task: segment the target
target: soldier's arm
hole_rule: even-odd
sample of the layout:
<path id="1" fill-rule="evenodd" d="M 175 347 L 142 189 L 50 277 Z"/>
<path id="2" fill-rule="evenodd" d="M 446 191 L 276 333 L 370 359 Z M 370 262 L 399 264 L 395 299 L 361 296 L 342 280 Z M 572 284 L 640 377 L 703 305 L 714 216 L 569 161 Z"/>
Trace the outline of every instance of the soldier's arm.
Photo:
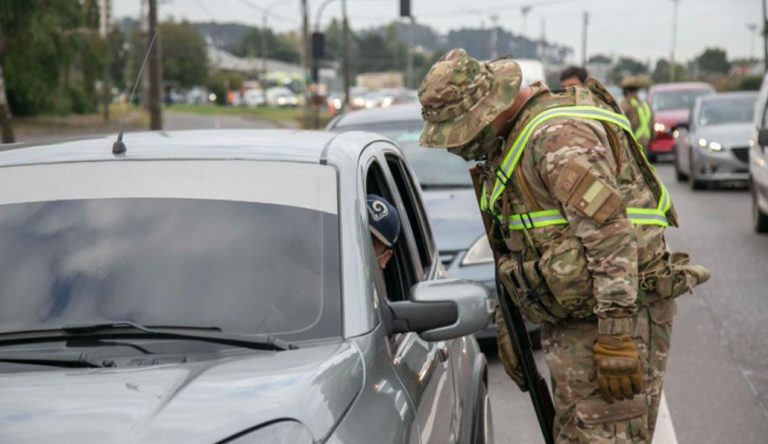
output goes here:
<path id="1" fill-rule="evenodd" d="M 536 135 L 531 146 L 539 155 L 538 165 L 539 173 L 551 193 L 560 204 L 572 230 L 583 243 L 587 260 L 587 266 L 593 281 L 594 296 L 597 302 L 595 313 L 602 318 L 624 317 L 633 313 L 637 294 L 638 266 L 637 243 L 634 229 L 626 214 L 623 200 L 619 192 L 615 176 L 617 168 L 610 147 L 604 146 L 593 127 L 587 122 L 575 120 L 563 120 L 543 127 Z"/>

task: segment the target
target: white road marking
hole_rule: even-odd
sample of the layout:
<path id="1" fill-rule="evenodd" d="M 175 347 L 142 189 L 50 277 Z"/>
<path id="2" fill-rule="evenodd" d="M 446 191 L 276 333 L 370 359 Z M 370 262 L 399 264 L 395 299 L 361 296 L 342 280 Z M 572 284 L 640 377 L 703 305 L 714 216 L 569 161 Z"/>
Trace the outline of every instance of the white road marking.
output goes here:
<path id="1" fill-rule="evenodd" d="M 663 391 L 662 394 L 653 442 L 655 444 L 676 444 L 678 443 L 672 420 L 668 406 Z"/>

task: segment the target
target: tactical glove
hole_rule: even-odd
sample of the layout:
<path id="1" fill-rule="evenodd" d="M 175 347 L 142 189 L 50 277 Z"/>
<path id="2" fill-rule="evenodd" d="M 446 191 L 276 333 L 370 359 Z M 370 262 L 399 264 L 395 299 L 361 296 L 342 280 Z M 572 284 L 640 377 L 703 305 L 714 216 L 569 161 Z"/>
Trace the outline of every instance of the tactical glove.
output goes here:
<path id="1" fill-rule="evenodd" d="M 508 375 L 518 386 L 523 393 L 528 390 L 523 374 L 520 368 L 518 357 L 514 349 L 507 327 L 506 327 L 501 309 L 497 307 L 495 315 L 497 330 L 497 336 L 498 352 L 504 366 L 505 370 Z"/>
<path id="2" fill-rule="evenodd" d="M 630 334 L 624 333 L 620 334 L 599 334 L 593 348 L 596 370 L 596 377 L 602 396 L 606 402 L 612 403 L 614 399 L 618 400 L 631 399 L 642 391 L 642 378 L 639 355 L 634 341 Z"/>

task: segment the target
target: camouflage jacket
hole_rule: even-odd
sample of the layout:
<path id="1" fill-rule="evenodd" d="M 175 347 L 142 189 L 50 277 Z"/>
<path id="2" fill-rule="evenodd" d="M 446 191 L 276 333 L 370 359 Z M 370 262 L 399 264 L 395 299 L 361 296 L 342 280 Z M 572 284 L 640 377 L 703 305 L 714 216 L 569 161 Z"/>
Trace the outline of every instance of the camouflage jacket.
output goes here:
<path id="1" fill-rule="evenodd" d="M 496 205 L 499 213 L 506 204 L 516 214 L 558 208 L 568 221 L 568 225 L 555 225 L 537 228 L 528 232 L 536 250 L 529 248 L 520 231 L 502 230 L 509 256 L 519 256 L 538 250 L 537 267 L 558 304 L 562 306 L 567 317 L 584 318 L 594 313 L 601 317 L 621 317 L 633 314 L 637 307 L 639 273 L 651 273 L 664 269 L 666 248 L 663 226 L 634 226 L 627 217 L 625 207 L 655 208 L 656 194 L 646 180 L 635 156 L 629 150 L 638 149 L 620 128 L 592 120 L 569 118 L 552 119 L 537 127 L 526 147 L 512 177 Z M 534 93 L 515 119 L 504 146 L 509 146 L 528 121 L 544 110 L 570 105 L 592 105 L 620 113 L 619 107 L 607 92 L 596 97 L 594 81 L 590 87 L 572 87 L 561 93 L 551 92 L 544 84 L 533 84 Z M 575 165 L 579 165 L 621 198 L 608 219 L 600 223 L 577 209 L 560 180 Z M 489 171 L 495 171 L 501 161 L 503 152 L 481 153 L 476 160 L 485 160 Z"/>

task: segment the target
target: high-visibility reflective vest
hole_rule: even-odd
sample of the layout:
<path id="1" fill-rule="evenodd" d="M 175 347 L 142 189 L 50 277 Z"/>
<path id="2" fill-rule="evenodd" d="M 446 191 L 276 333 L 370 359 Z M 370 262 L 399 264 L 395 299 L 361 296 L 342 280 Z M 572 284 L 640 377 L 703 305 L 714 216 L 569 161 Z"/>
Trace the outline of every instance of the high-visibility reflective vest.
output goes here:
<path id="1" fill-rule="evenodd" d="M 496 203 L 501 197 L 509 180 L 523 153 L 525 147 L 537 127 L 547 121 L 560 118 L 572 118 L 589 119 L 614 124 L 624 130 L 633 141 L 641 156 L 645 156 L 643 148 L 635 138 L 628 120 L 623 114 L 616 113 L 594 106 L 567 106 L 546 110 L 532 118 L 523 128 L 508 150 L 495 174 L 495 181 L 490 192 L 483 186 L 480 205 L 482 210 L 489 211 L 492 216 L 504 223 L 503 217 L 496 209 Z M 671 207 L 671 201 L 667 190 L 650 165 L 649 165 L 661 191 L 656 208 L 626 208 L 628 217 L 634 225 L 653 225 L 667 227 L 669 223 L 666 216 Z M 567 220 L 557 208 L 521 214 L 511 214 L 508 218 L 508 229 L 513 230 L 528 230 L 547 226 L 568 224 Z"/>
<path id="2" fill-rule="evenodd" d="M 651 132 L 650 128 L 651 122 L 651 111 L 647 102 L 643 101 L 639 101 L 635 98 L 630 98 L 630 104 L 637 112 L 639 122 L 638 127 L 634 133 L 635 139 L 651 138 Z"/>

